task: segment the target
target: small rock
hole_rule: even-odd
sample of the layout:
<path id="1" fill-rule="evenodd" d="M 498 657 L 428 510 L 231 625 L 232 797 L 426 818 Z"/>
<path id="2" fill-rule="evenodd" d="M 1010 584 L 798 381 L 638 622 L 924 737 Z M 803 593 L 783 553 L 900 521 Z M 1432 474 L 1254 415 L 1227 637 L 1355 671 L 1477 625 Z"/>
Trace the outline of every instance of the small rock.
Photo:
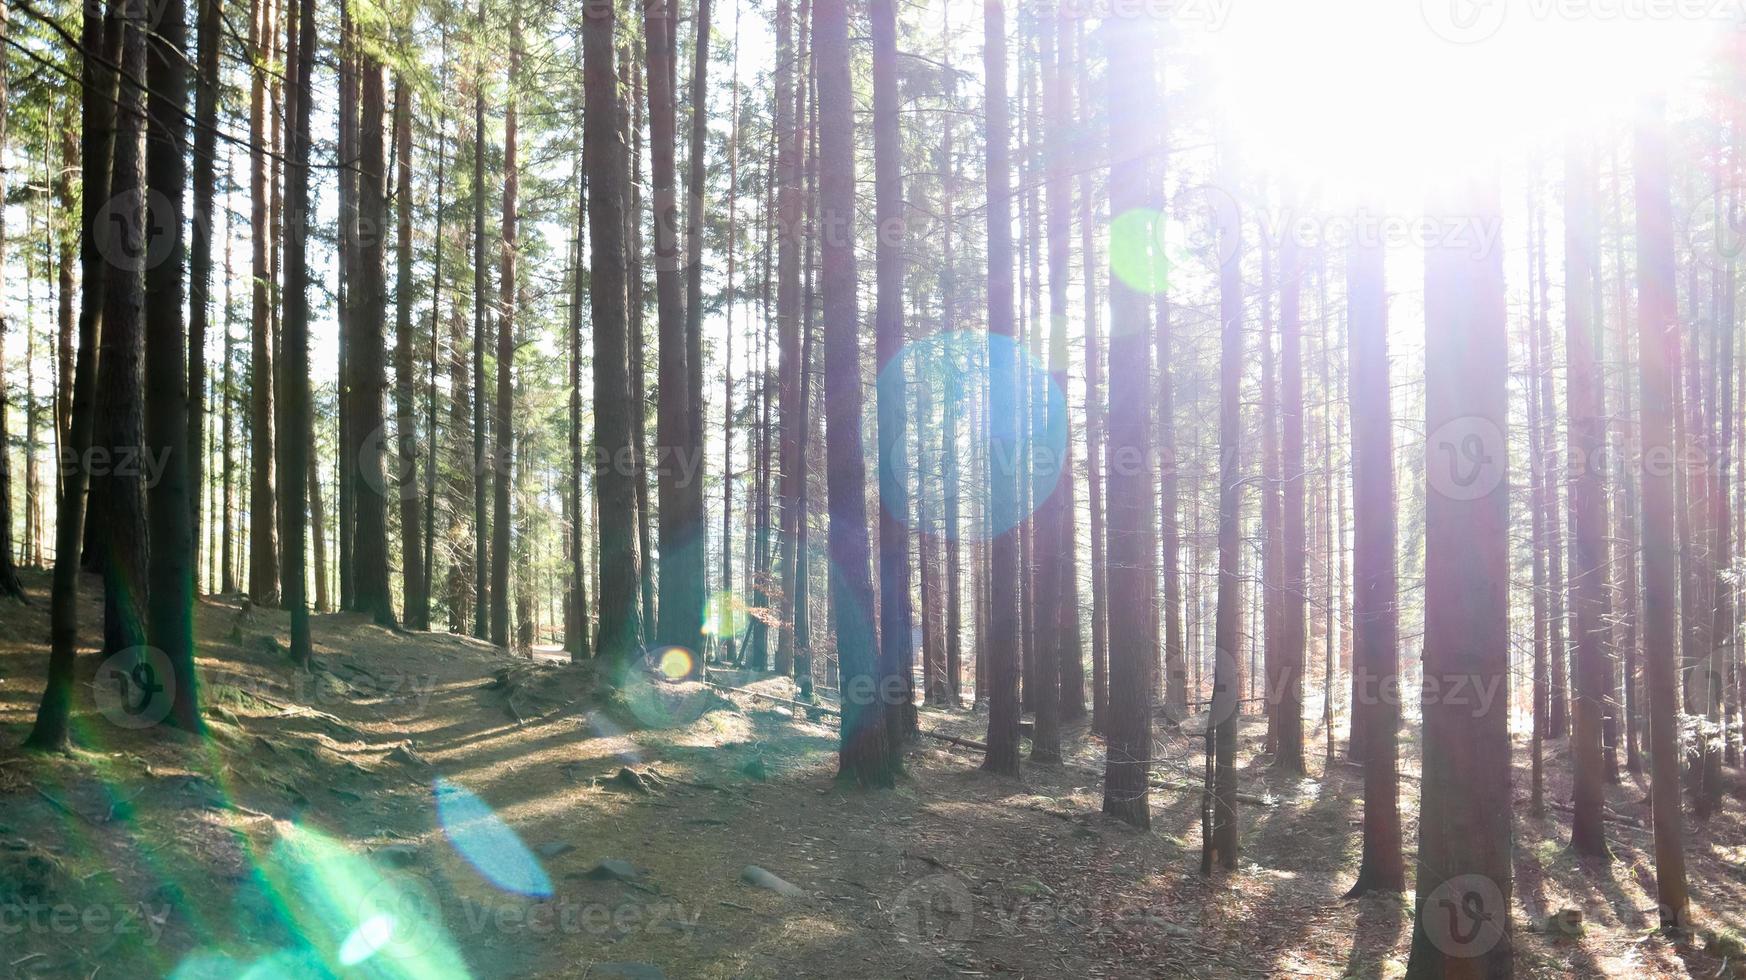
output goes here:
<path id="1" fill-rule="evenodd" d="M 418 851 L 415 847 L 405 844 L 393 844 L 377 849 L 375 853 L 384 863 L 390 866 L 400 868 L 409 866 L 418 860 Z"/>
<path id="2" fill-rule="evenodd" d="M 591 977 L 608 978 L 615 980 L 666 980 L 666 976 L 660 967 L 647 963 L 627 962 L 625 963 L 599 963 L 592 966 L 587 975 Z"/>
<path id="3" fill-rule="evenodd" d="M 1543 931 L 1550 936 L 1564 938 L 1573 938 L 1582 936 L 1585 932 L 1582 910 L 1573 908 L 1563 908 L 1547 917 L 1543 925 Z"/>
<path id="4" fill-rule="evenodd" d="M 557 857 L 574 849 L 574 845 L 568 842 L 560 841 L 551 841 L 539 845 L 536 849 L 540 856 L 547 858 Z"/>
<path id="5" fill-rule="evenodd" d="M 772 891 L 789 898 L 798 898 L 807 895 L 804 890 L 764 869 L 754 865 L 749 865 L 743 869 L 740 877 L 743 882 Z"/>
<path id="6" fill-rule="evenodd" d="M 638 873 L 634 867 L 627 862 L 619 859 L 609 858 L 600 861 L 588 869 L 581 873 L 581 877 L 593 880 L 613 880 L 630 883 L 638 879 Z"/>
<path id="7" fill-rule="evenodd" d="M 406 745 L 399 745 L 388 753 L 387 758 L 391 761 L 421 768 L 428 768 L 430 764 L 414 750 Z"/>

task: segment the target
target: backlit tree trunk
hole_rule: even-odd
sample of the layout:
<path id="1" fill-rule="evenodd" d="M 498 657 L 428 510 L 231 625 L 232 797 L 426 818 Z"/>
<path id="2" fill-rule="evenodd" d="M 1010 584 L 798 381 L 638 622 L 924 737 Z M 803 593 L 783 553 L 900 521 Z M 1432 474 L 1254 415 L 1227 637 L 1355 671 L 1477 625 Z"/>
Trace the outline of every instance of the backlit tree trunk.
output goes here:
<path id="1" fill-rule="evenodd" d="M 1672 476 L 1664 466 L 1642 468 L 1642 653 L 1649 706 L 1649 746 L 1652 776 L 1651 798 L 1659 920 L 1663 929 L 1683 929 L 1689 921 L 1680 793 L 1681 756 L 1677 731 L 1678 716 L 1676 611 L 1678 601 Z M 1634 138 L 1634 183 L 1639 323 L 1637 342 L 1642 452 L 1665 452 L 1671 448 L 1679 330 L 1675 309 L 1675 269 L 1673 211 L 1669 192 L 1666 125 L 1659 99 L 1642 107 Z"/>
<path id="2" fill-rule="evenodd" d="M 884 697 L 876 651 L 866 503 L 854 245 L 854 169 L 853 98 L 850 75 L 849 10 L 845 0 L 814 0 L 812 30 L 817 62 L 819 198 L 825 351 L 825 405 L 831 602 L 841 674 L 842 712 L 839 775 L 860 785 L 888 786 L 894 778 Z"/>
<path id="3" fill-rule="evenodd" d="M 1475 229 L 1496 227 L 1500 208 L 1495 187 L 1484 180 L 1430 211 L 1430 220 L 1447 230 L 1425 254 L 1426 422 L 1426 606 L 1423 696 L 1423 750 L 1416 907 L 1408 978 L 1513 976 L 1510 930 L 1511 859 L 1508 700 L 1497 696 L 1484 705 L 1470 692 L 1499 691 L 1507 676 L 1509 655 L 1506 311 L 1501 249 L 1485 246 Z"/>
<path id="4" fill-rule="evenodd" d="M 1357 754 L 1364 764 L 1363 852 L 1358 877 L 1348 896 L 1373 891 L 1404 892 L 1404 861 L 1398 799 L 1397 765 L 1400 706 L 1391 680 L 1397 677 L 1398 594 L 1396 556 L 1396 512 L 1392 405 L 1389 375 L 1387 304 L 1383 248 L 1369 243 L 1350 246 L 1347 256 L 1347 298 L 1354 510 L 1353 670 L 1362 680 L 1357 686 L 1364 696 L 1351 708 L 1368 716 L 1362 730 L 1367 743 Z"/>

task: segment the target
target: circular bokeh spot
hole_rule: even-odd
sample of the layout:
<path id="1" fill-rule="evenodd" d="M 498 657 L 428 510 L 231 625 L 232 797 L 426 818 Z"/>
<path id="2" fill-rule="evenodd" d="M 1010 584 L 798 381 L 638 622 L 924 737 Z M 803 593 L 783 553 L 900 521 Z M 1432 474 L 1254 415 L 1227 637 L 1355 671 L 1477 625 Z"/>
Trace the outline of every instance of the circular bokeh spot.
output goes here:
<path id="1" fill-rule="evenodd" d="M 695 661 L 691 652 L 683 647 L 671 646 L 656 652 L 655 656 L 657 667 L 663 677 L 670 681 L 679 681 L 691 676 L 694 669 Z"/>
<path id="2" fill-rule="evenodd" d="M 879 373 L 879 387 L 906 392 L 909 421 L 903 433 L 903 452 L 880 452 L 880 488 L 903 487 L 909 500 L 905 523 L 919 532 L 971 541 L 985 540 L 1018 526 L 1050 497 L 1068 467 L 1084 463 L 1074 458 L 1068 437 L 1067 396 L 1042 363 L 1014 339 L 973 330 L 937 333 L 906 345 Z M 1002 508 L 990 492 L 997 476 L 1017 481 L 1017 499 Z M 989 389 L 992 366 L 1012 380 L 1002 394 Z M 948 527 L 948 500 L 956 503 L 956 529 Z M 1001 417 L 994 414 L 1003 404 L 1011 409 Z"/>
<path id="3" fill-rule="evenodd" d="M 1135 208 L 1115 216 L 1110 225 L 1110 261 L 1112 271 L 1116 278 L 1130 289 L 1150 295 L 1162 293 L 1168 288 L 1172 264 L 1164 247 L 1166 223 L 1160 212 L 1149 208 Z"/>

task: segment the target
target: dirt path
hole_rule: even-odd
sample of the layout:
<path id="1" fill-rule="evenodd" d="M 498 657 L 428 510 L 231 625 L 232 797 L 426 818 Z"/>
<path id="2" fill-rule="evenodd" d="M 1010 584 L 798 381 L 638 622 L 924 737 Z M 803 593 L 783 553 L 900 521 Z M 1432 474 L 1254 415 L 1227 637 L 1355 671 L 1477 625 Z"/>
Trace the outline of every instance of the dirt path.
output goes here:
<path id="1" fill-rule="evenodd" d="M 834 781 L 835 720 L 797 718 L 787 708 L 685 685 L 648 684 L 630 697 L 598 698 L 585 672 L 511 659 L 467 638 L 389 633 L 342 615 L 316 619 L 320 672 L 299 679 L 273 644 L 283 619 L 218 600 L 201 605 L 202 668 L 214 726 L 210 743 L 128 730 L 85 703 L 79 717 L 81 750 L 71 761 L 0 756 L 0 977 L 90 976 L 850 977 L 1399 976 L 1412 928 L 1408 899 L 1340 900 L 1356 866 L 1357 770 L 1336 763 L 1321 780 L 1278 778 L 1246 742 L 1245 788 L 1268 803 L 1244 805 L 1242 869 L 1212 884 L 1197 876 L 1199 792 L 1156 790 L 1150 834 L 1101 818 L 1098 743 L 1075 732 L 1076 756 L 1066 766 L 1029 769 L 1024 784 L 981 775 L 978 755 L 930 742 L 916 748 L 895 791 L 848 791 Z M 1518 820 L 1516 915 L 1519 974 L 1707 977 L 1741 975 L 1731 943 L 1746 919 L 1746 838 L 1737 806 L 1690 841 L 1694 886 L 1714 938 L 1675 944 L 1654 934 L 1646 834 L 1620 824 L 1618 858 L 1609 868 L 1581 866 L 1562 849 L 1560 821 Z M 45 600 L 0 614 L 0 739 L 10 748 L 22 737 L 38 692 Z M 1195 741 L 1161 733 L 1159 777 L 1189 784 L 1197 778 Z M 980 738 L 980 717 L 926 711 L 923 725 Z M 1541 925 L 1562 908 L 1583 911 L 1585 936 L 1549 935 Z M 798 888 L 791 897 L 740 880 L 755 865 Z M 1641 787 L 1619 787 L 1612 804 L 1627 819 L 1640 812 Z M 1403 812 L 1414 813 L 1417 784 L 1404 781 Z M 1568 795 L 1554 775 L 1548 797 Z"/>

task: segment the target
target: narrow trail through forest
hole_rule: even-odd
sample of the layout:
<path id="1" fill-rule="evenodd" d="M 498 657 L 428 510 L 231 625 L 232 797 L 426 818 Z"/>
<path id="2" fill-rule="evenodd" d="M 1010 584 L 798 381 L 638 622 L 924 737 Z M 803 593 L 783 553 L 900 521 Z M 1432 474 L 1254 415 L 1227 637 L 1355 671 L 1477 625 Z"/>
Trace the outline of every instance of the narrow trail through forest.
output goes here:
<path id="1" fill-rule="evenodd" d="M 6 923 L 0 977 L 275 976 L 900 977 L 1399 976 L 1410 939 L 1410 898 L 1340 899 L 1356 868 L 1360 770 L 1336 760 L 1325 779 L 1280 779 L 1258 753 L 1260 719 L 1244 726 L 1243 864 L 1234 876 L 1209 882 L 1196 875 L 1199 792 L 1155 791 L 1152 832 L 1142 834 L 1101 816 L 1100 742 L 1072 729 L 1063 766 L 1028 766 L 1022 783 L 980 773 L 981 753 L 923 739 L 894 792 L 859 792 L 835 781 L 835 719 L 808 719 L 779 704 L 655 678 L 602 698 L 588 670 L 509 657 L 471 638 L 384 630 L 351 615 L 315 618 L 318 671 L 299 680 L 281 654 L 285 618 L 217 598 L 200 605 L 201 668 L 213 717 L 209 743 L 137 733 L 115 722 L 82 687 L 75 760 L 0 754 L 0 880 L 32 914 Z M 1722 931 L 1677 944 L 1656 933 L 1642 785 L 1613 787 L 1618 859 L 1609 868 L 1581 864 L 1565 849 L 1559 814 L 1516 822 L 1517 963 L 1525 976 L 1737 976 L 1746 917 L 1746 834 L 1733 814 L 1695 831 L 1690 847 L 1704 912 Z M 35 703 L 46 583 L 30 578 L 33 606 L 0 609 L 0 741 L 15 746 Z M 1198 757 L 1198 738 L 1159 731 L 1160 782 Z M 923 709 L 923 727 L 975 739 L 986 726 L 980 714 Z M 779 697 L 794 693 L 788 680 L 717 676 Z M 1416 812 L 1416 746 L 1407 743 L 1406 812 Z"/>

